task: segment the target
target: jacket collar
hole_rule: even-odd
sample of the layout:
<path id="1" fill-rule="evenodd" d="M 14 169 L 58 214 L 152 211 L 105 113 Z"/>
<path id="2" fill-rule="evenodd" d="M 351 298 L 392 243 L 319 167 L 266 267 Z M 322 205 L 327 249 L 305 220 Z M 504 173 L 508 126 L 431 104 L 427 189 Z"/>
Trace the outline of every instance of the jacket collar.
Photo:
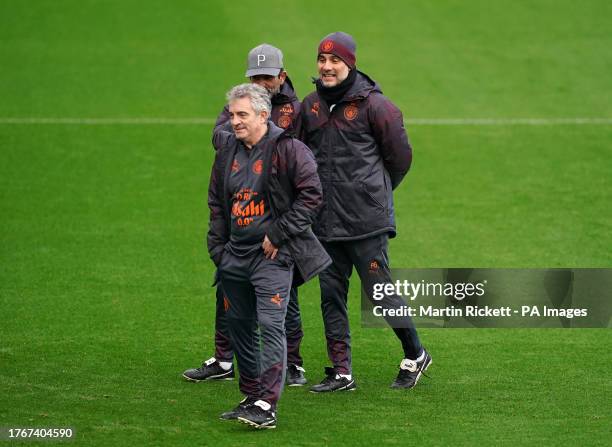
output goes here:
<path id="1" fill-rule="evenodd" d="M 275 105 L 290 103 L 290 102 L 297 101 L 298 99 L 291 81 L 289 77 L 287 76 L 279 92 L 280 93 L 275 94 L 271 99 L 272 104 Z"/>
<path id="2" fill-rule="evenodd" d="M 339 102 L 348 102 L 366 98 L 370 94 L 374 92 L 382 94 L 382 90 L 379 84 L 366 74 L 358 70 L 357 71 L 357 78 L 353 85 Z M 313 85 L 317 82 L 318 78 L 311 77 Z"/>
<path id="3" fill-rule="evenodd" d="M 344 102 L 348 102 L 360 99 L 363 99 L 370 95 L 372 92 L 382 93 L 380 86 L 372 79 L 367 75 L 361 71 L 357 70 L 357 77 L 353 85 L 349 90 L 344 96 L 341 101 Z"/>

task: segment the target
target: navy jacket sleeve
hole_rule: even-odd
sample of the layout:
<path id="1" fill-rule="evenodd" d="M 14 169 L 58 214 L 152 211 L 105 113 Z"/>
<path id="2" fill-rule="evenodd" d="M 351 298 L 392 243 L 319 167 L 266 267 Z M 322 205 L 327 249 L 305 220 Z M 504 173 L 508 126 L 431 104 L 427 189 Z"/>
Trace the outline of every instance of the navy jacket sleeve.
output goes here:
<path id="1" fill-rule="evenodd" d="M 225 105 L 222 111 L 218 117 L 214 125 L 215 131 L 220 128 L 222 130 L 227 132 L 231 132 L 232 130 L 228 105 Z"/>
<path id="2" fill-rule="evenodd" d="M 301 103 L 297 100 L 292 103 L 294 112 L 292 118 L 291 125 L 288 129 L 295 138 L 300 139 L 301 125 Z"/>
<path id="3" fill-rule="evenodd" d="M 371 127 L 375 138 L 381 152 L 385 168 L 389 173 L 393 190 L 398 186 L 410 168 L 412 160 L 412 149 L 403 122 L 403 117 L 401 111 L 390 101 L 382 95 L 372 95 L 371 98 L 372 103 L 369 112 L 369 118 Z"/>
<path id="4" fill-rule="evenodd" d="M 213 145 L 216 150 L 215 159 L 210 178 L 208 193 L 208 205 L 210 214 L 209 221 L 209 228 L 207 236 L 207 244 L 210 257 L 217 266 L 220 262 L 223 250 L 225 245 L 229 239 L 228 224 L 223 201 L 223 182 L 222 175 L 224 171 L 224 166 L 220 163 L 224 158 L 222 152 L 232 134 L 217 128 L 213 133 Z"/>
<path id="5" fill-rule="evenodd" d="M 217 118 L 217 119 L 215 123 L 215 127 L 222 125 L 230 121 L 230 117 L 228 105 L 225 105 L 222 111 Z"/>
<path id="6" fill-rule="evenodd" d="M 295 130 L 296 138 L 306 144 L 309 144 L 306 140 L 307 135 L 305 123 L 306 123 L 306 110 L 303 102 L 300 108 L 300 112 L 296 120 L 295 126 Z"/>
<path id="7" fill-rule="evenodd" d="M 317 165 L 313 155 L 309 148 L 297 139 L 292 138 L 283 140 L 284 150 L 280 154 L 286 154 L 286 161 L 287 177 L 291 181 L 294 192 L 294 199 L 288 211 L 279 216 L 270 226 L 267 233 L 269 240 L 277 247 L 283 246 L 291 238 L 301 233 L 309 228 L 315 220 L 318 210 L 322 202 L 322 186 L 317 171 Z M 279 165 L 282 170 L 283 163 L 279 161 Z"/>

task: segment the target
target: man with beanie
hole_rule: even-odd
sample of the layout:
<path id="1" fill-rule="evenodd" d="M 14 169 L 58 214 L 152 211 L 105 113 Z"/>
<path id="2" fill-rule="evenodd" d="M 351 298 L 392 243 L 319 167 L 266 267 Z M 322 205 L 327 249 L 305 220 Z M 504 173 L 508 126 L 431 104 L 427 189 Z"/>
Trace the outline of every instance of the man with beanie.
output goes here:
<path id="1" fill-rule="evenodd" d="M 332 262 L 312 231 L 311 226 L 322 200 L 322 193 L 315 160 L 309 148 L 269 121 L 271 106 L 268 92 L 258 84 L 241 84 L 227 93 L 232 131 L 226 131 L 221 125 L 214 130 L 213 139 L 216 155 L 210 179 L 208 198 L 210 217 L 207 242 L 209 254 L 215 264 L 223 288 L 226 316 L 240 376 L 239 387 L 245 398 L 236 408 L 221 415 L 221 419 L 241 421 L 257 428 L 276 428 L 276 407 L 284 385 L 287 356 L 285 333 L 285 317 L 292 284 L 306 281 L 327 267 Z"/>
<path id="2" fill-rule="evenodd" d="M 373 284 L 391 282 L 388 254 L 388 239 L 396 236 L 393 191 L 400 183 L 411 166 L 412 152 L 403 123 L 402 112 L 385 97 L 377 83 L 356 68 L 356 45 L 352 36 L 342 32 L 335 32 L 323 38 L 317 49 L 319 77 L 316 81 L 316 90 L 302 101 L 300 138 L 312 149 L 318 164 L 318 171 L 323 188 L 323 204 L 313 228 L 334 262 L 320 276 L 321 301 L 328 355 L 333 367 L 325 368 L 326 376 L 324 380 L 310 389 L 314 393 L 356 389 L 356 383 L 352 373 L 350 334 L 347 307 L 349 280 L 354 265 L 361 280 L 363 290 L 371 301 Z M 388 321 L 402 345 L 403 359 L 392 388 L 413 388 L 431 363 L 431 357 L 421 345 L 415 327 L 409 317 L 387 317 Z M 400 296 L 392 295 L 377 303 L 387 309 L 399 309 L 406 304 Z"/>
<path id="3" fill-rule="evenodd" d="M 293 88 L 292 83 L 284 68 L 282 51 L 274 46 L 264 43 L 252 49 L 248 54 L 246 76 L 250 81 L 263 87 L 270 93 L 272 108 L 270 119 L 280 128 L 293 132 L 299 115 L 300 103 Z M 183 376 L 186 380 L 197 382 L 208 380 L 228 380 L 234 378 L 233 353 L 228 330 L 224 297 L 222 288 L 218 284 L 216 292 L 215 349 L 213 357 L 204 361 L 200 367 L 189 369 L 183 372 Z M 287 342 L 287 370 L 286 381 L 288 386 L 304 386 L 307 382 L 300 349 L 303 334 L 297 288 L 292 288 L 288 305 L 285 326 Z M 216 121 L 215 127 L 226 125 L 226 130 L 231 130 L 229 105 L 226 105 Z"/>

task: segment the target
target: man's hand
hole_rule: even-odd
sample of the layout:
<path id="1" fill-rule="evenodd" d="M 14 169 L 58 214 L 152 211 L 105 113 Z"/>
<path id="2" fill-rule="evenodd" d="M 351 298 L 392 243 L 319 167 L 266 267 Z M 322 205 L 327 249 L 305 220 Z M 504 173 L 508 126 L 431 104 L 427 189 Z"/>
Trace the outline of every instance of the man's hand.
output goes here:
<path id="1" fill-rule="evenodd" d="M 275 259 L 276 256 L 278 252 L 278 250 L 271 242 L 266 235 L 262 244 L 262 247 L 264 251 L 265 257 L 271 259 Z"/>

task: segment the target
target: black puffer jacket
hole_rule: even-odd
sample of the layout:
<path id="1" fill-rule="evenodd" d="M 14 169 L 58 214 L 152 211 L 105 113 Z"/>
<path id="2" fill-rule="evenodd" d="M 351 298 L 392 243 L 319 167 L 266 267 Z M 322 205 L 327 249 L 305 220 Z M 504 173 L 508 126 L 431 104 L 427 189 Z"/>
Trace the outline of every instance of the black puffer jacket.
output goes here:
<path id="1" fill-rule="evenodd" d="M 294 89 L 291 81 L 288 76 L 281 87 L 280 92 L 272 96 L 271 100 L 272 104 L 271 119 L 277 126 L 287 130 L 292 133 L 296 132 L 299 126 L 300 103 Z M 225 123 L 230 120 L 228 105 L 226 105 L 217 119 L 214 127 L 216 127 Z"/>
<path id="2" fill-rule="evenodd" d="M 263 179 L 265 199 L 269 205 L 274 220 L 266 231 L 267 236 L 276 247 L 286 246 L 294 261 L 296 269 L 293 282 L 296 286 L 310 279 L 331 264 L 331 259 L 312 231 L 311 227 L 322 201 L 322 193 L 315 160 L 309 148 L 269 121 L 269 137 L 263 145 Z M 230 208 L 231 198 L 227 182 L 236 151 L 241 143 L 236 139 L 234 133 L 223 130 L 223 125 L 215 129 L 213 136 L 213 144 L 216 150 L 216 155 L 210 180 L 208 200 L 210 212 L 209 230 L 207 239 L 209 254 L 215 265 L 219 264 L 225 244 L 230 240 Z"/>
<path id="3" fill-rule="evenodd" d="M 358 72 L 354 84 L 339 102 L 331 110 L 315 90 L 302 101 L 300 139 L 310 147 L 316 157 L 319 175 L 323 188 L 324 201 L 313 229 L 320 240 L 333 241 L 362 239 L 387 232 L 394 238 L 396 231 L 392 192 L 400 183 L 411 166 L 412 150 L 405 130 L 401 111 L 383 95 L 378 85 L 365 74 Z"/>

